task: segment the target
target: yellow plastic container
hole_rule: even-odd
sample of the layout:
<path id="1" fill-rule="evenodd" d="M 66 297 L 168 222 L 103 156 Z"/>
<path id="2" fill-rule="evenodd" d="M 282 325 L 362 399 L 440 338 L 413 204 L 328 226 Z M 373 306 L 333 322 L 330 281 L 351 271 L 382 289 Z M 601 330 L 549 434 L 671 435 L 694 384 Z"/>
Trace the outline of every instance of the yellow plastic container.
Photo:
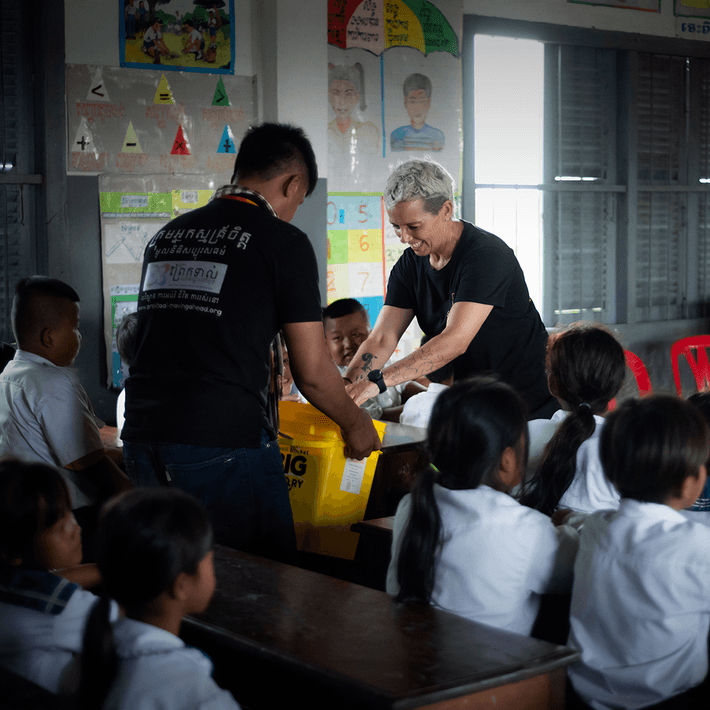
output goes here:
<path id="1" fill-rule="evenodd" d="M 380 451 L 374 452 L 365 460 L 360 462 L 345 458 L 339 426 L 311 405 L 287 401 L 279 403 L 280 429 L 292 439 L 280 436 L 279 441 L 295 524 L 298 549 L 353 560 L 360 534 L 350 531 L 350 525 L 363 520 Z M 387 423 L 374 420 L 374 424 L 381 439 Z"/>

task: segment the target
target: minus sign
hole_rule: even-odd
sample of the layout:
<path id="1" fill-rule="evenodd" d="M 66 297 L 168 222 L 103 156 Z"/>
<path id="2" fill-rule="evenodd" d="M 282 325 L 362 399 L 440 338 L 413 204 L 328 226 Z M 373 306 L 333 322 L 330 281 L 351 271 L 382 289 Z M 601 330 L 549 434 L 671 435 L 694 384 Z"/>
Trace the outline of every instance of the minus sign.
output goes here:
<path id="1" fill-rule="evenodd" d="M 134 147 L 138 144 L 134 143 L 127 143 L 125 144 L 129 147 Z"/>

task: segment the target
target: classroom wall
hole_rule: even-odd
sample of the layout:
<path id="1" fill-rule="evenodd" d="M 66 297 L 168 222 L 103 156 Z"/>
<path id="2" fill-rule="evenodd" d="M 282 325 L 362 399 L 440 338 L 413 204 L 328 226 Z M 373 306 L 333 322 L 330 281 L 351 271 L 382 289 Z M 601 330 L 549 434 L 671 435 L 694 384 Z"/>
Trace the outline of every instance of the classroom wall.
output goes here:
<path id="1" fill-rule="evenodd" d="M 313 142 L 321 176 L 327 179 L 327 102 L 324 94 L 327 83 L 327 0 L 235 0 L 235 9 L 242 20 L 236 24 L 236 74 L 257 76 L 259 119 L 291 121 L 304 127 Z M 54 238 L 50 246 L 49 273 L 71 281 L 80 291 L 84 305 L 83 320 L 84 342 L 78 365 L 82 379 L 100 417 L 114 424 L 115 394 L 105 388 L 106 372 L 101 323 L 100 244 L 97 177 L 69 176 L 64 187 L 67 201 L 65 235 Z M 462 13 L 669 37 L 676 36 L 672 0 L 663 0 L 661 13 L 576 4 L 561 0 L 462 0 Z M 67 63 L 119 66 L 118 34 L 119 8 L 118 0 L 64 0 L 64 27 L 65 59 Z M 650 367 L 654 387 L 673 388 L 669 351 L 670 343 L 678 337 L 708 330 L 705 321 L 675 321 L 646 325 L 618 326 L 626 347 L 638 353 Z M 316 205 L 302 215 L 298 225 L 310 232 L 309 223 L 321 220 L 322 211 Z M 324 219 L 318 240 L 317 250 L 325 250 Z M 326 182 L 320 183 L 318 193 L 325 194 Z"/>

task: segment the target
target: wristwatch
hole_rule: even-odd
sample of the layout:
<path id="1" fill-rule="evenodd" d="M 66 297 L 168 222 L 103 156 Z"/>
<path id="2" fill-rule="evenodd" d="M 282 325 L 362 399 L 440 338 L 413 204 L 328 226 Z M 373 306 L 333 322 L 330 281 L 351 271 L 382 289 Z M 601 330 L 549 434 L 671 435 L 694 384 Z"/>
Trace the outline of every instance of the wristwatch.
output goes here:
<path id="1" fill-rule="evenodd" d="M 381 370 L 377 369 L 369 372 L 367 377 L 369 381 L 374 383 L 378 385 L 379 391 L 380 393 L 384 393 L 387 389 L 384 379 L 384 377 Z"/>

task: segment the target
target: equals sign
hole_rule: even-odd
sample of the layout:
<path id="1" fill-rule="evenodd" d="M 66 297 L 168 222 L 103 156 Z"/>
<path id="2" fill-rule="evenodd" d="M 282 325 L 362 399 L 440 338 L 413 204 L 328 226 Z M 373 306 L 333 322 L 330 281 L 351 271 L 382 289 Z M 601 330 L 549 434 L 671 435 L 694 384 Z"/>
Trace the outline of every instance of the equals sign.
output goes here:
<path id="1" fill-rule="evenodd" d="M 160 96 L 161 100 L 168 100 L 170 96 L 169 93 L 162 93 L 158 96 Z"/>

